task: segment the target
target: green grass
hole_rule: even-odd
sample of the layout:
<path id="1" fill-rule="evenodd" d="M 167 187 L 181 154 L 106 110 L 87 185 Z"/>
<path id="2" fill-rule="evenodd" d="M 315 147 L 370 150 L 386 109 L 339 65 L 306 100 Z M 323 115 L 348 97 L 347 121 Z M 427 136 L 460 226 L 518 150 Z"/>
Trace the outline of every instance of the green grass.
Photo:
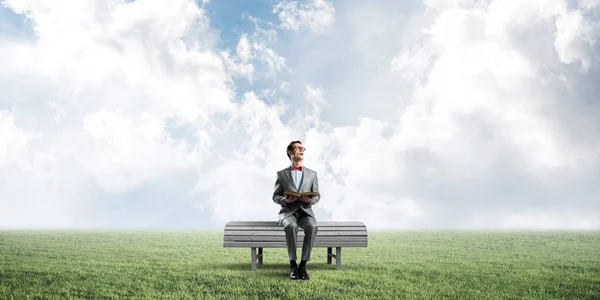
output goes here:
<path id="1" fill-rule="evenodd" d="M 306 299 L 430 299 L 434 298 L 503 299 L 600 299 L 600 232 L 370 232 L 368 248 L 343 248 L 342 271 L 337 271 L 334 264 L 326 265 L 326 248 L 315 248 L 308 266 L 311 281 L 292 281 L 288 279 L 289 266 L 285 249 L 264 249 L 264 264 L 254 273 L 250 271 L 250 249 L 222 247 L 222 232 L 133 232 L 89 231 L 0 231 L 0 299 L 64 299 L 75 298 L 98 299 L 135 298 L 170 299 L 208 298 L 219 299 L 278 299 L 283 298 Z"/>

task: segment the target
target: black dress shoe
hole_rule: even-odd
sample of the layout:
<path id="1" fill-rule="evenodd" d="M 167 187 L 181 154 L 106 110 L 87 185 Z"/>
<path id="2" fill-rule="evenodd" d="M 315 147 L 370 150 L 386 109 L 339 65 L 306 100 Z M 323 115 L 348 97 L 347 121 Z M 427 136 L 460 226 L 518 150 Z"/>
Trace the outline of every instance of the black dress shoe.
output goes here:
<path id="1" fill-rule="evenodd" d="M 290 279 L 295 280 L 299 278 L 299 271 L 297 267 L 293 266 L 291 267 L 290 268 Z"/>
<path id="2" fill-rule="evenodd" d="M 307 272 L 305 267 L 300 267 L 299 270 L 299 275 L 300 279 L 305 280 L 309 280 L 310 278 Z"/>

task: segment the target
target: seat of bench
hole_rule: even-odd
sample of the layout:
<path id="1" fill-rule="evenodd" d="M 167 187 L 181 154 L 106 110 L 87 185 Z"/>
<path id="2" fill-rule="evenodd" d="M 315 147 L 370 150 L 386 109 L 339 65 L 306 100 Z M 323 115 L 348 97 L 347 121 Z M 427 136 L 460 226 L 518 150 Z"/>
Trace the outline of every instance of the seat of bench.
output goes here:
<path id="1" fill-rule="evenodd" d="M 226 224 L 224 232 L 224 247 L 249 247 L 272 248 L 286 248 L 285 233 L 283 226 L 279 225 L 277 221 L 233 221 Z M 367 229 L 364 223 L 354 221 L 352 222 L 317 222 L 317 233 L 313 247 L 367 247 L 368 240 L 367 235 Z M 298 227 L 298 233 L 297 246 L 301 248 L 304 238 L 304 233 L 302 229 Z"/>

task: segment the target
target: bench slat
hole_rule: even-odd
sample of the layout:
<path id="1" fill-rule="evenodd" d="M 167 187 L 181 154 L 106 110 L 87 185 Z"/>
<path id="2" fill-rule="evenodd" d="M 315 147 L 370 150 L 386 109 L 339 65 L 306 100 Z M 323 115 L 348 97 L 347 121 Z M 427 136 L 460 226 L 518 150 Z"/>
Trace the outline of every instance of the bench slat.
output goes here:
<path id="1" fill-rule="evenodd" d="M 255 243 L 257 242 L 224 242 L 224 247 L 243 247 L 272 248 L 286 248 L 286 242 L 262 242 Z M 328 247 L 367 247 L 367 242 L 319 242 L 315 241 L 313 247 L 317 247 L 321 248 Z M 298 248 L 302 247 L 302 243 L 297 243 Z"/>
<path id="2" fill-rule="evenodd" d="M 242 236 L 240 235 L 253 236 L 285 236 L 285 231 L 281 230 L 282 231 L 229 231 L 225 232 L 225 235 L 235 235 Z M 330 231 L 318 231 L 316 236 L 367 236 L 367 231 L 346 231 L 342 232 Z M 299 229 L 298 231 L 298 235 L 304 235 L 303 230 Z"/>
<path id="3" fill-rule="evenodd" d="M 275 231 L 284 230 L 283 226 L 272 227 L 270 226 L 259 227 L 249 226 L 230 226 L 225 228 L 225 231 L 246 231 L 250 230 L 263 231 Z M 366 227 L 350 226 L 346 227 L 332 226 L 318 226 L 318 230 L 323 231 L 366 231 Z"/>
<path id="4" fill-rule="evenodd" d="M 279 226 L 278 221 L 231 221 L 226 223 L 226 227 L 229 226 Z M 346 222 L 317 222 L 317 226 L 337 226 L 341 227 L 348 226 L 354 226 L 365 227 L 365 224 L 361 222 L 351 221 Z"/>
<path id="5" fill-rule="evenodd" d="M 252 241 L 256 242 L 263 241 L 280 241 L 285 242 L 285 236 L 225 236 L 224 241 L 233 241 L 237 242 Z M 338 241 L 350 241 L 357 242 L 362 241 L 367 242 L 367 236 L 361 237 L 346 237 L 348 236 L 340 237 L 321 237 L 317 236 L 315 241 L 321 242 Z M 304 241 L 304 236 L 298 235 L 297 241 Z"/>
<path id="6" fill-rule="evenodd" d="M 255 245 L 251 247 L 262 247 L 262 245 L 271 245 L 272 243 L 276 243 L 282 245 L 285 249 L 286 245 L 285 240 L 271 240 L 267 241 L 263 240 L 251 240 L 241 241 L 237 240 L 235 241 L 224 241 L 225 244 L 232 246 L 250 244 Z M 365 239 L 361 240 L 320 240 L 315 240 L 315 244 L 329 245 L 330 248 L 333 245 L 337 245 L 341 243 L 351 243 L 349 244 L 358 243 L 363 243 L 365 244 L 369 242 Z M 298 239 L 297 244 L 301 246 L 303 245 L 303 239 Z"/>

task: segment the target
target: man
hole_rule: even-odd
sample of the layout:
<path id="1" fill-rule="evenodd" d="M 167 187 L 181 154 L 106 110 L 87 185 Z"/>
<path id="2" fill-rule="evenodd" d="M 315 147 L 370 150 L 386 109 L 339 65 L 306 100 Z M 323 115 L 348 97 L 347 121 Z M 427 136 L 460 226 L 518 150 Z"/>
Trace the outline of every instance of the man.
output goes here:
<path id="1" fill-rule="evenodd" d="M 316 219 L 311 207 L 321 199 L 319 194 L 311 197 L 305 196 L 300 197 L 288 195 L 284 196 L 284 191 L 305 192 L 319 192 L 317 173 L 312 170 L 302 166 L 305 149 L 300 141 L 292 141 L 287 147 L 286 151 L 287 155 L 291 162 L 290 166 L 282 170 L 278 171 L 274 187 L 273 201 L 282 207 L 279 213 L 279 224 L 284 227 L 288 254 L 290 261 L 290 278 L 308 280 L 309 276 L 306 270 L 306 263 L 309 261 L 317 231 Z M 297 264 L 296 248 L 298 227 L 302 228 L 304 232 L 304 237 L 301 261 L 299 267 Z"/>

